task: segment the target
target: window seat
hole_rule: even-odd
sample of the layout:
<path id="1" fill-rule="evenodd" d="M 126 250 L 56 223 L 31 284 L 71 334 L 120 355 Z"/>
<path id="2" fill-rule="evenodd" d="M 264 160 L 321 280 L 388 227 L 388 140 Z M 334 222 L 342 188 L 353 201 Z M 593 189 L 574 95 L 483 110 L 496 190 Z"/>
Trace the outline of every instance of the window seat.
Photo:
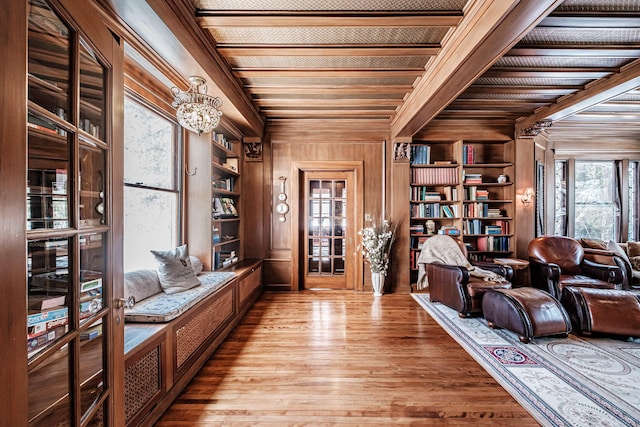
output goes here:
<path id="1" fill-rule="evenodd" d="M 157 274 L 152 270 L 139 270 L 125 275 L 125 298 L 133 297 L 136 302 L 133 307 L 125 309 L 125 416 L 127 426 L 152 426 L 221 344 L 262 293 L 262 260 L 245 260 L 223 271 L 202 273 L 197 276 L 202 285 L 173 294 L 167 294 L 156 284 Z"/>
<path id="2" fill-rule="evenodd" d="M 160 289 L 158 292 L 140 301 L 136 301 L 133 307 L 129 308 L 125 308 L 125 322 L 135 322 L 148 323 L 167 322 L 172 320 L 184 313 L 204 298 L 232 281 L 235 277 L 235 273 L 231 272 L 203 272 L 197 276 L 202 285 L 184 291 L 172 294 L 167 294 Z M 125 299 L 128 295 L 125 291 Z M 147 273 L 149 277 L 152 274 Z"/>

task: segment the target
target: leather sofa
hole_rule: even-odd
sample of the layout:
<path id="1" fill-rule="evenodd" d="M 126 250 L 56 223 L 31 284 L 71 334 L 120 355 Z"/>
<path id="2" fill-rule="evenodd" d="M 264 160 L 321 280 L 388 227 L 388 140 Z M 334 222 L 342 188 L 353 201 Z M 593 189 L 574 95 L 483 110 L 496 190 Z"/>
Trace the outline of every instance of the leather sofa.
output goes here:
<path id="1" fill-rule="evenodd" d="M 572 238 L 560 236 L 543 236 L 530 241 L 528 248 L 532 285 L 548 292 L 557 299 L 561 299 L 562 289 L 566 286 L 608 289 L 620 289 L 624 277 L 621 268 L 616 265 L 605 265 L 596 263 L 585 258 L 584 249 L 578 241 Z"/>

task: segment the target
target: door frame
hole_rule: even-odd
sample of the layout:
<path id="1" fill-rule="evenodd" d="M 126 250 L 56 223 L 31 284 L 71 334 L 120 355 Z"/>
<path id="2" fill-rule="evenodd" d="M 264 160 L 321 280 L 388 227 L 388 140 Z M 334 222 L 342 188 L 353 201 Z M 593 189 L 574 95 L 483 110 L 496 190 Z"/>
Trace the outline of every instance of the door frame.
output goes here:
<path id="1" fill-rule="evenodd" d="M 291 248 L 292 268 L 291 277 L 292 281 L 291 288 L 295 291 L 300 291 L 302 282 L 300 265 L 301 255 L 304 251 L 301 246 L 305 241 L 302 235 L 304 228 L 303 219 L 300 214 L 304 209 L 305 200 L 301 195 L 301 191 L 304 187 L 304 176 L 306 172 L 352 172 L 354 178 L 353 182 L 355 195 L 354 200 L 354 218 L 353 231 L 360 230 L 363 226 L 364 188 L 363 173 L 364 167 L 362 161 L 293 161 L 291 165 L 291 189 L 291 195 L 295 203 L 291 213 Z M 354 240 L 351 244 L 347 243 L 347 256 L 352 256 L 354 268 L 351 277 L 347 276 L 347 280 L 353 280 L 353 291 L 363 291 L 363 256 L 361 252 L 356 250 L 357 244 Z"/>

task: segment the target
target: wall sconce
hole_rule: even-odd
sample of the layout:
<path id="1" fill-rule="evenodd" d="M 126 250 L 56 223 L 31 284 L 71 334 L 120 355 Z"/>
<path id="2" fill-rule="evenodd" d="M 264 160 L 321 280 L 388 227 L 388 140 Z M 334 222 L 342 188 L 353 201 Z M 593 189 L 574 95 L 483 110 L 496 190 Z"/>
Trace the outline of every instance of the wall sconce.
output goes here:
<path id="1" fill-rule="evenodd" d="M 535 195 L 533 188 L 529 187 L 527 187 L 521 197 L 521 201 L 524 206 L 528 206 L 532 202 Z"/>

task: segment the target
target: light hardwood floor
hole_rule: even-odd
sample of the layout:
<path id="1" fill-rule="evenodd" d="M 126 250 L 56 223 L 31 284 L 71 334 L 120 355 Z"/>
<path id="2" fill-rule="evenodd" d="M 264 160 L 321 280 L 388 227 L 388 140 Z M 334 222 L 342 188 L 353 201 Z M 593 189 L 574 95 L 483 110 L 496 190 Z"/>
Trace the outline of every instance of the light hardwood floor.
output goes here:
<path id="1" fill-rule="evenodd" d="M 538 426 L 537 422 L 425 313 L 408 294 L 389 294 L 375 299 L 371 294 L 336 291 L 305 291 L 298 293 L 265 293 L 156 425 L 160 427 L 175 426 L 285 426 L 372 425 L 501 426 Z"/>

